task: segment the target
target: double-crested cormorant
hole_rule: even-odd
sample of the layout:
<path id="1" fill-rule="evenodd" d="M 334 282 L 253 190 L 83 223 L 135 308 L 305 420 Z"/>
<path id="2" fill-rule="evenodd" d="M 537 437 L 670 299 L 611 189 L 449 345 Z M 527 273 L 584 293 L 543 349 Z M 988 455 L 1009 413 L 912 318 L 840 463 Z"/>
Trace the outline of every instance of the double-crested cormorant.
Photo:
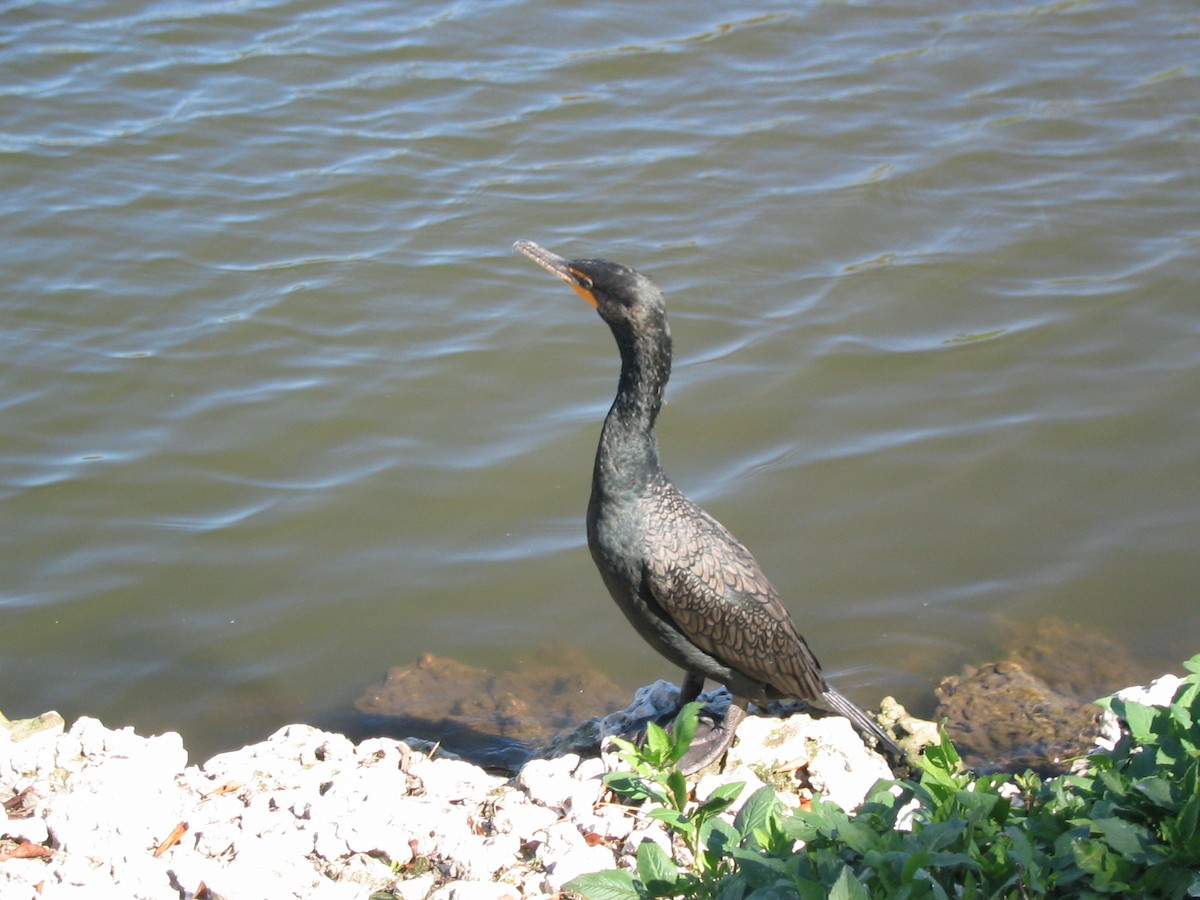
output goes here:
<path id="1" fill-rule="evenodd" d="M 615 337 L 622 361 L 618 390 L 600 436 L 587 515 L 588 546 L 609 592 L 636 630 L 655 649 L 686 672 L 679 703 L 694 701 L 708 678 L 727 686 L 735 699 L 723 721 L 680 763 L 686 772 L 696 771 L 719 759 L 728 748 L 750 702 L 783 697 L 823 701 L 898 759 L 903 757 L 899 747 L 868 714 L 827 684 L 818 662 L 751 553 L 717 521 L 679 491 L 660 466 L 654 427 L 671 369 L 672 344 L 662 293 L 648 277 L 623 265 L 600 259 L 567 260 L 529 241 L 517 241 L 514 248 L 560 278 L 598 310 Z"/>

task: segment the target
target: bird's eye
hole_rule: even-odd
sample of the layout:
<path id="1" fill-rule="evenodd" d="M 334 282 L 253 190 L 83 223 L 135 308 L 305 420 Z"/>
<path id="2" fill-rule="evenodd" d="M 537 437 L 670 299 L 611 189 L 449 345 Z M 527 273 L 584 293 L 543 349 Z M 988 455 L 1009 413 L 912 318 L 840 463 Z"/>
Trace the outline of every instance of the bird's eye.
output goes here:
<path id="1" fill-rule="evenodd" d="M 592 290 L 594 286 L 592 281 L 589 277 L 582 275 L 578 275 L 580 286 L 587 290 Z"/>

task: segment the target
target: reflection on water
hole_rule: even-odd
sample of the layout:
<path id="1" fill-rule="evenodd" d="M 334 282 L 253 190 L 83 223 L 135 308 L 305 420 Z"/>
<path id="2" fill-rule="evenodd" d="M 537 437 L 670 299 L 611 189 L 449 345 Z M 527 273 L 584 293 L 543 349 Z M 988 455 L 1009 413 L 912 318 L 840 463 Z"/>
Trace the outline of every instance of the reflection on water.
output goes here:
<path id="1" fill-rule="evenodd" d="M 517 2 L 449 7 L 364 0 L 201 5 L 105 0 L 87 5 L 10 4 L 0 11 L 0 271 L 0 710 L 19 717 L 54 708 L 148 731 L 181 730 L 197 757 L 252 740 L 289 721 L 328 721 L 348 712 L 363 686 L 427 653 L 505 672 L 542 657 L 544 646 L 572 647 L 626 691 L 673 672 L 634 636 L 607 598 L 585 549 L 582 522 L 595 439 L 617 376 L 610 336 L 588 307 L 525 275 L 507 248 L 523 235 L 569 254 L 606 255 L 648 272 L 667 292 L 677 356 L 659 436 L 670 475 L 754 550 L 838 687 L 869 706 L 886 692 L 928 714 L 937 680 L 965 664 L 1006 657 L 994 620 L 1083 622 L 1156 673 L 1194 654 L 1200 515 L 1198 159 L 1194 17 L 1180 5 L 1077 4 L 899 8 L 768 4 L 745 16 L 670 2 L 612 11 Z"/>

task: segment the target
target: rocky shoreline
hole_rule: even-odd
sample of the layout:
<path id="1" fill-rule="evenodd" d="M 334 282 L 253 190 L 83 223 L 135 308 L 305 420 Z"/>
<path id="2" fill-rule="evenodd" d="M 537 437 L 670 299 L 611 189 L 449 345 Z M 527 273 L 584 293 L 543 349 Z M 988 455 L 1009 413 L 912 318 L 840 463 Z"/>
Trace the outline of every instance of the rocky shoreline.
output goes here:
<path id="1" fill-rule="evenodd" d="M 584 757 L 574 752 L 526 763 L 514 778 L 491 774 L 478 766 L 397 740 L 374 738 L 359 742 L 304 725 L 286 726 L 266 740 L 191 766 L 179 734 L 145 737 L 83 717 L 68 728 L 50 713 L 11 731 L 0 727 L 0 895 L 15 900 L 68 897 L 178 898 L 363 900 L 374 895 L 412 900 L 485 900 L 552 896 L 575 875 L 630 864 L 642 840 L 669 841 L 660 823 L 616 802 L 600 782 L 605 770 L 622 765 L 612 757 Z M 796 715 L 786 719 L 754 717 L 744 723 L 722 774 L 703 779 L 697 789 L 702 796 L 724 782 L 745 779 L 752 789 L 782 762 L 803 770 L 806 786 L 849 806 L 854 806 L 877 779 L 891 774 L 881 757 L 866 748 L 842 718 Z M 674 704 L 678 688 L 661 681 L 641 690 L 630 709 L 575 730 L 567 739 L 584 745 Z"/>
<path id="2" fill-rule="evenodd" d="M 263 741 L 191 766 L 179 734 L 144 737 L 85 717 L 67 728 L 57 713 L 0 728 L 0 894 L 7 900 L 46 898 L 144 898 L 250 900 L 269 898 L 452 900 L 551 897 L 578 874 L 631 865 L 642 841 L 670 842 L 660 823 L 618 803 L 600 782 L 604 771 L 624 766 L 610 755 L 586 757 L 576 753 L 529 761 L 514 778 L 493 774 L 475 765 L 393 739 L 373 738 L 359 742 L 304 725 L 289 725 Z M 892 777 L 882 758 L 863 744 L 844 719 L 797 714 L 784 718 L 748 717 L 721 773 L 702 777 L 695 790 L 701 799 L 723 782 L 746 781 L 745 798 L 767 778 L 793 803 L 812 790 L 848 809 L 856 806 L 877 779 Z M 583 731 L 618 731 L 639 713 L 672 704 L 675 688 L 661 681 L 640 691 L 633 707 Z"/>

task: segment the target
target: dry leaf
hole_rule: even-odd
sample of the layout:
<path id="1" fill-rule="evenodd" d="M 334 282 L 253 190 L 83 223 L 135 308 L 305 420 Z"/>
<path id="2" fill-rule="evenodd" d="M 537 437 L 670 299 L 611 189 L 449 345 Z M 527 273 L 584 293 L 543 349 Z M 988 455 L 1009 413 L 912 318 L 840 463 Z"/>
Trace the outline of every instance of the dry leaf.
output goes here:
<path id="1" fill-rule="evenodd" d="M 36 858 L 50 856 L 54 851 L 49 847 L 29 841 L 23 841 L 8 851 L 0 851 L 0 861 L 8 859 Z"/>
<path id="2" fill-rule="evenodd" d="M 185 821 L 179 823 L 172 831 L 163 842 L 156 847 L 153 853 L 154 858 L 161 857 L 164 853 L 178 842 L 188 828 L 188 823 Z"/>
<path id="3" fill-rule="evenodd" d="M 238 781 L 229 781 L 209 792 L 202 794 L 202 799 L 206 799 L 210 797 L 227 794 L 235 792 L 244 786 L 244 782 Z"/>

